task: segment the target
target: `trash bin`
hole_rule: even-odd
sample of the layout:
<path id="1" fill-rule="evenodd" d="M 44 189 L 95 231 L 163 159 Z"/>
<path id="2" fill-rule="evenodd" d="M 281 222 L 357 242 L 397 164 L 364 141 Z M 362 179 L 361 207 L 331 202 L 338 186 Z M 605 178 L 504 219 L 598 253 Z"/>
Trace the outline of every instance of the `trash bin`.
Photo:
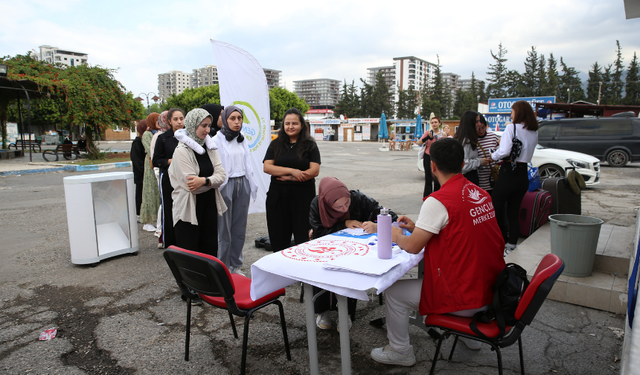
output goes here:
<path id="1" fill-rule="evenodd" d="M 601 226 L 604 222 L 600 219 L 588 216 L 568 214 L 549 215 L 551 235 L 551 252 L 561 258 L 565 264 L 564 275 L 575 277 L 587 277 L 591 275 L 594 263 Z"/>
<path id="2" fill-rule="evenodd" d="M 135 191 L 132 172 L 114 172 L 85 175 L 73 176 L 63 178 L 65 195 L 71 257 L 71 263 L 76 264 L 92 264 L 113 256 L 137 252 L 139 248 L 138 235 L 138 230 L 135 213 Z"/>

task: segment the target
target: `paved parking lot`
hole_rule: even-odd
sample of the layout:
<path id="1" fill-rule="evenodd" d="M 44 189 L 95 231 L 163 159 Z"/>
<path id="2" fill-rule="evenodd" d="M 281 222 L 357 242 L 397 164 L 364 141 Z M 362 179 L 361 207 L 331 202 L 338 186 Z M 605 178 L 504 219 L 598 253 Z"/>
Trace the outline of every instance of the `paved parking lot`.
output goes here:
<path id="1" fill-rule="evenodd" d="M 242 341 L 233 338 L 227 313 L 210 307 L 194 307 L 190 362 L 183 361 L 185 305 L 152 234 L 140 230 L 140 250 L 137 256 L 123 256 L 104 261 L 94 267 L 72 265 L 70 261 L 67 223 L 62 178 L 78 173 L 59 172 L 46 174 L 0 177 L 0 209 L 3 214 L 0 238 L 0 373 L 95 374 L 170 374 L 189 373 L 238 374 Z M 547 300 L 534 323 L 524 332 L 525 365 L 528 374 L 619 374 L 624 316 Z M 321 177 L 336 176 L 350 188 L 360 190 L 401 214 L 416 218 L 421 204 L 423 177 L 416 167 L 417 152 L 379 152 L 377 143 L 319 142 L 322 158 Z M 308 360 L 304 308 L 298 301 L 300 288 L 293 284 L 283 299 L 293 360 L 286 361 L 275 306 L 257 314 L 251 326 L 247 373 L 268 374 L 308 374 Z M 368 357 L 371 349 L 386 344 L 386 330 L 371 327 L 368 322 L 385 314 L 376 301 L 359 302 L 357 316 L 351 332 L 352 365 L 354 374 L 374 374 L 427 373 L 436 347 L 428 335 L 416 328 L 411 331 L 418 362 L 413 368 L 397 368 L 376 364 Z M 613 225 L 634 226 L 640 191 L 640 165 L 633 164 L 619 169 L 603 166 L 600 185 L 583 192 L 583 214 L 599 217 Z M 487 348 L 473 353 L 461 345 L 451 362 L 439 360 L 437 374 L 497 374 L 495 354 Z M 321 374 L 340 373 L 339 337 L 335 330 L 318 332 Z M 252 214 L 249 219 L 244 271 L 249 274 L 250 264 L 268 253 L 253 246 L 254 239 L 267 233 L 264 214 Z M 517 346 L 503 350 L 505 374 L 519 373 Z M 37 341 L 39 332 L 52 327 L 58 328 L 58 337 L 49 341 Z"/>

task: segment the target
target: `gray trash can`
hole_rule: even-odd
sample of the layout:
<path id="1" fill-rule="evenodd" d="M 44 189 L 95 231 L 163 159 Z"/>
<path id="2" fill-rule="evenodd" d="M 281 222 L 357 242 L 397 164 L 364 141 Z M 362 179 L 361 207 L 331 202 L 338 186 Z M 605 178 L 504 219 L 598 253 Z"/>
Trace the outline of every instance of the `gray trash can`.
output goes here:
<path id="1" fill-rule="evenodd" d="M 600 219 L 589 216 L 566 214 L 549 215 L 551 235 L 551 252 L 561 258 L 565 264 L 563 275 L 575 277 L 587 277 L 591 275 L 594 263 L 601 226 L 604 222 Z"/>

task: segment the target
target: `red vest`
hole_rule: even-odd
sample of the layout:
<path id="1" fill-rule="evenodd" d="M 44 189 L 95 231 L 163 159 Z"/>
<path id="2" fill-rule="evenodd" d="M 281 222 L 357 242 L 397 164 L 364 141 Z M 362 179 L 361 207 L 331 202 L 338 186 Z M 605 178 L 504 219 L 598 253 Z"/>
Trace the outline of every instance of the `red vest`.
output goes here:
<path id="1" fill-rule="evenodd" d="M 444 205 L 448 212 L 449 222 L 438 234 L 433 236 L 426 245 L 424 260 L 424 275 L 419 310 L 421 315 L 447 313 L 478 308 L 490 304 L 494 298 L 492 288 L 499 272 L 505 268 L 503 253 L 505 244 L 495 216 L 492 200 L 488 193 L 467 180 L 461 173 L 450 179 L 437 191 L 429 195 Z"/>

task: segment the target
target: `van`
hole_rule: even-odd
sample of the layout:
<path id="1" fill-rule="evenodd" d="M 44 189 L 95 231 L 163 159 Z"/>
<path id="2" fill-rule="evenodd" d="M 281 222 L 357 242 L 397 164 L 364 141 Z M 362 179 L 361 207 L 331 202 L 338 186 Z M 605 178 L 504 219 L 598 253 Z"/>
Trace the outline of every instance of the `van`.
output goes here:
<path id="1" fill-rule="evenodd" d="M 573 118 L 542 121 L 538 131 L 538 143 L 545 147 L 569 150 L 584 153 L 596 157 L 614 167 L 623 167 L 629 162 L 640 160 L 640 119 L 626 114 L 622 116 L 591 118 Z"/>

